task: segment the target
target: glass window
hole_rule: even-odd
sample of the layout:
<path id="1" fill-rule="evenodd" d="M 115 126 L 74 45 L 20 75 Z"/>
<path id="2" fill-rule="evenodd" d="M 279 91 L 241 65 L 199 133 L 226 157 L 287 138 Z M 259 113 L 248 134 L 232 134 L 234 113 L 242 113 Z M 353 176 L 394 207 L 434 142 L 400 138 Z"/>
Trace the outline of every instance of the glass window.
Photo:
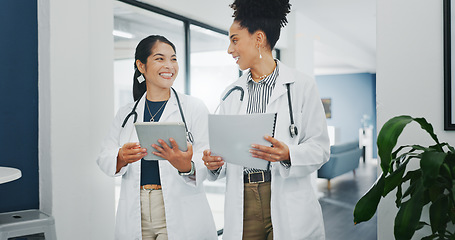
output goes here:
<path id="1" fill-rule="evenodd" d="M 177 20 L 146 10 L 123 3 L 119 2 L 115 2 L 114 7 L 114 27 L 113 31 L 114 39 L 114 70 L 115 92 L 115 110 L 129 102 L 133 102 L 132 93 L 132 88 L 134 68 L 133 69 L 135 49 L 140 40 L 150 35 L 162 35 L 171 41 L 176 47 L 179 66 L 179 72 L 173 87 L 180 92 L 184 92 L 185 82 L 185 34 L 184 25 L 182 21 Z"/>
<path id="2" fill-rule="evenodd" d="M 229 40 L 227 35 L 222 34 L 203 28 L 193 25 L 190 26 L 191 46 L 191 88 L 191 94 L 203 100 L 212 114 L 214 112 L 219 103 L 221 92 L 231 83 L 238 79 L 239 75 L 239 71 L 234 59 L 226 52 L 229 45 Z"/>

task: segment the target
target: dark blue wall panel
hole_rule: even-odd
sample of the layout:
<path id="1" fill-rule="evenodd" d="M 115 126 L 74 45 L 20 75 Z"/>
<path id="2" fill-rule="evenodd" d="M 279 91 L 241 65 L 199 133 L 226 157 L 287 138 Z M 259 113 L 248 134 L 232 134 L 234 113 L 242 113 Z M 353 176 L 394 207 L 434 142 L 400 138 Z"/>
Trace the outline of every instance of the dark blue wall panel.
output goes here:
<path id="1" fill-rule="evenodd" d="M 364 115 L 368 115 L 369 119 L 368 125 L 373 125 L 373 157 L 377 157 L 376 148 L 376 74 L 360 73 L 356 74 L 326 75 L 316 76 L 316 79 L 320 93 L 321 98 L 331 98 L 331 118 L 327 120 L 327 124 L 337 127 L 339 136 L 336 138 L 341 142 L 351 141 L 359 138 L 359 129 L 362 125 L 361 121 Z"/>
<path id="2" fill-rule="evenodd" d="M 8 183 L 0 184 L 0 212 L 39 208 L 38 147 L 38 45 L 37 0 L 1 0 L 0 5 L 0 132 L 0 166 L 13 167 L 22 170 L 22 178 Z"/>

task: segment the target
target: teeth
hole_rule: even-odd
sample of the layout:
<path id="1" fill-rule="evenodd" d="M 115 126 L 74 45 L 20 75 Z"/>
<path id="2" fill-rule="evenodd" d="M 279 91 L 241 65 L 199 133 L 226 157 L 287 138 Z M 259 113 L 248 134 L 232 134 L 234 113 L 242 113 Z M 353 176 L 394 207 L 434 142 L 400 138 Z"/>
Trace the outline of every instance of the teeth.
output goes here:
<path id="1" fill-rule="evenodd" d="M 160 73 L 161 76 L 166 77 L 172 77 L 172 73 Z"/>
<path id="2" fill-rule="evenodd" d="M 237 57 L 233 58 L 237 61 L 239 58 L 240 57 Z"/>

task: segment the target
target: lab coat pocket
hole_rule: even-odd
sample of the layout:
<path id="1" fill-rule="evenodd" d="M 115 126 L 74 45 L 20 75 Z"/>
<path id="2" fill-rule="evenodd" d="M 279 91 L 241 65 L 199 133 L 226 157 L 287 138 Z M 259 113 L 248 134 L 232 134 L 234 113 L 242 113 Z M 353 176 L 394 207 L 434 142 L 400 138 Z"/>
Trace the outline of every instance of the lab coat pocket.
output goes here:
<path id="1" fill-rule="evenodd" d="M 294 211 L 289 211 L 289 219 L 290 227 L 289 231 L 293 234 L 293 239 L 313 239 L 313 238 L 317 239 L 319 237 L 324 235 L 324 225 L 323 225 L 321 208 L 319 204 L 315 198 L 311 197 L 312 195 L 300 190 L 301 191 L 290 191 L 285 193 L 287 205 Z M 311 188 L 309 190 L 313 191 Z"/>
<path id="2" fill-rule="evenodd" d="M 187 239 L 202 240 L 209 240 L 216 239 L 215 227 L 211 211 L 208 202 L 204 193 L 194 194 L 195 195 L 186 196 L 181 200 L 182 218 L 184 219 L 182 228 L 185 229 Z"/>

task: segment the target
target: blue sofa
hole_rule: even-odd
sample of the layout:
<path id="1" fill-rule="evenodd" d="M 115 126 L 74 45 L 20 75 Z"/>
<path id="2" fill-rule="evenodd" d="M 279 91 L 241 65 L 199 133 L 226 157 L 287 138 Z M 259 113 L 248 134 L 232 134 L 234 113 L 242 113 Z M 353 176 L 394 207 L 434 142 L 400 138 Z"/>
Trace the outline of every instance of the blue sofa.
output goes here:
<path id="1" fill-rule="evenodd" d="M 336 144 L 331 146 L 331 154 L 328 162 L 323 165 L 318 171 L 318 178 L 323 178 L 328 180 L 327 188 L 330 189 L 330 180 L 347 172 L 353 171 L 355 175 L 355 169 L 358 168 L 359 164 L 360 157 L 362 156 L 362 150 L 359 146 L 359 141 L 357 140 L 340 144 Z"/>

